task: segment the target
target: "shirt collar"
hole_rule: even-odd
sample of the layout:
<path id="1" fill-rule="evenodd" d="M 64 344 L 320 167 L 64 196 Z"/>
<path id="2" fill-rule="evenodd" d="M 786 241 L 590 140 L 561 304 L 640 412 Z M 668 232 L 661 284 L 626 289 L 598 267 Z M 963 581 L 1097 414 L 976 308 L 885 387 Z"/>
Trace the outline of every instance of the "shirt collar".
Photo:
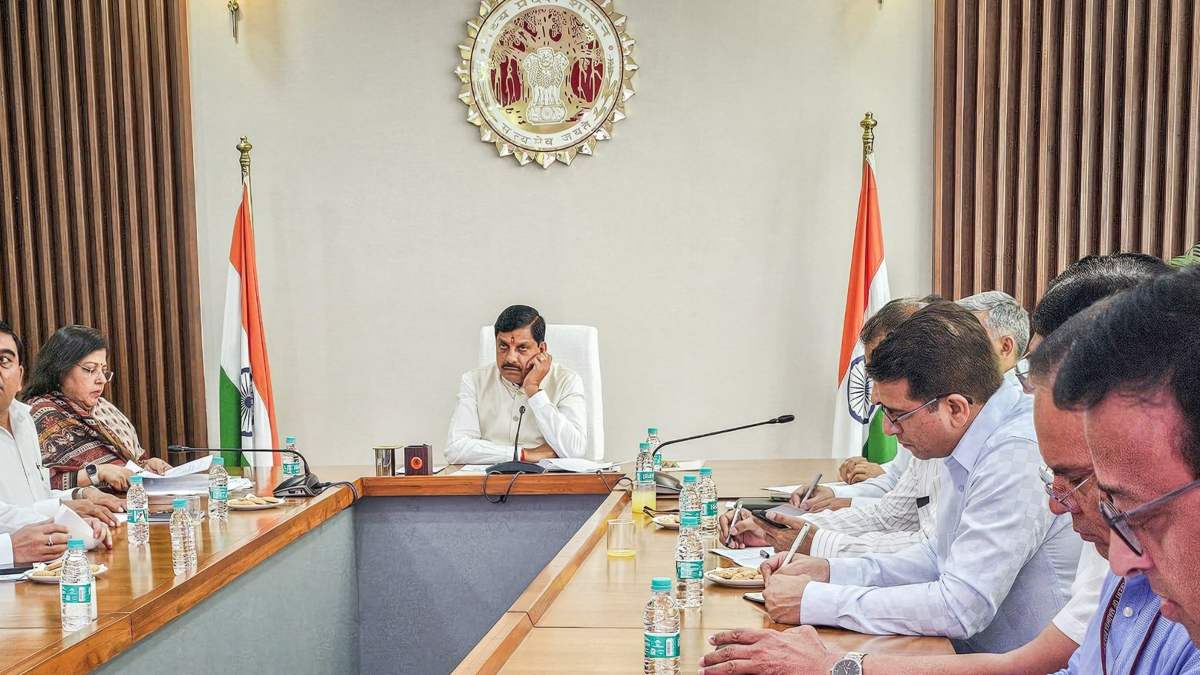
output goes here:
<path id="1" fill-rule="evenodd" d="M 981 457 L 987 441 L 1001 424 L 1006 420 L 1020 396 L 1019 390 L 1005 381 L 989 399 L 946 461 L 956 463 L 969 473 Z"/>
<path id="2" fill-rule="evenodd" d="M 515 396 L 522 391 L 520 386 L 511 382 L 503 377 L 498 366 L 494 366 L 496 375 L 502 385 L 510 395 Z"/>

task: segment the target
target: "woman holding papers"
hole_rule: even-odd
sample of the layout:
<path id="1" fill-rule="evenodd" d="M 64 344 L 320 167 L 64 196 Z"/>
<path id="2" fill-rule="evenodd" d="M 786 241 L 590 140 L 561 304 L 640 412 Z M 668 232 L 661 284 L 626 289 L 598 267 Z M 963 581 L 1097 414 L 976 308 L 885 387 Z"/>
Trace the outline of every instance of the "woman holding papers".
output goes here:
<path id="1" fill-rule="evenodd" d="M 73 325 L 59 329 L 44 345 L 36 358 L 28 385 L 22 394 L 31 411 L 37 430 L 44 465 L 50 470 L 52 488 L 64 489 L 72 484 L 87 485 L 101 482 L 121 491 L 126 490 L 131 472 L 125 466 L 128 460 L 159 474 L 171 468 L 164 460 L 147 456 L 130 421 L 118 408 L 101 395 L 114 374 L 108 365 L 106 340 L 97 330 L 85 326 Z"/>

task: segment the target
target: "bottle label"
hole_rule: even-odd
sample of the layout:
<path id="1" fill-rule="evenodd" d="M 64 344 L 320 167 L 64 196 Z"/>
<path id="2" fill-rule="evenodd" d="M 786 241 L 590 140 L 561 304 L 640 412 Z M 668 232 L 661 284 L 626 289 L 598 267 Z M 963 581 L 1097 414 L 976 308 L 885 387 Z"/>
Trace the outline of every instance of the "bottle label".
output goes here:
<path id="1" fill-rule="evenodd" d="M 148 516 L 147 509 L 141 508 L 131 508 L 127 510 L 127 520 L 128 524 L 136 524 L 148 522 Z"/>
<path id="2" fill-rule="evenodd" d="M 292 458 L 283 464 L 283 474 L 291 476 L 300 474 L 300 464 Z"/>
<path id="3" fill-rule="evenodd" d="M 662 456 L 656 453 L 653 457 L 653 466 L 656 471 L 661 470 L 662 466 Z"/>
<path id="4" fill-rule="evenodd" d="M 92 600 L 92 584 L 60 584 L 61 599 L 63 603 L 70 604 L 90 604 Z"/>
<path id="5" fill-rule="evenodd" d="M 702 578 L 703 574 L 703 560 L 691 560 L 689 561 L 676 561 L 676 567 L 677 579 L 682 580 L 697 580 Z"/>
<path id="6" fill-rule="evenodd" d="M 227 486 L 210 486 L 210 499 L 223 501 L 228 499 L 228 490 Z"/>
<path id="7" fill-rule="evenodd" d="M 679 657 L 679 633 L 659 633 L 645 632 L 644 637 L 644 657 L 650 659 L 673 659 Z"/>
<path id="8" fill-rule="evenodd" d="M 708 501 L 704 502 L 703 507 L 703 515 L 706 517 L 717 517 L 717 503 L 714 499 L 714 501 Z"/>
<path id="9" fill-rule="evenodd" d="M 645 483 L 654 482 L 654 473 L 651 469 L 650 471 L 636 471 L 636 481 Z"/>
<path id="10" fill-rule="evenodd" d="M 688 511 L 681 511 L 680 518 L 680 528 L 693 527 L 700 527 L 700 510 L 690 510 Z"/>

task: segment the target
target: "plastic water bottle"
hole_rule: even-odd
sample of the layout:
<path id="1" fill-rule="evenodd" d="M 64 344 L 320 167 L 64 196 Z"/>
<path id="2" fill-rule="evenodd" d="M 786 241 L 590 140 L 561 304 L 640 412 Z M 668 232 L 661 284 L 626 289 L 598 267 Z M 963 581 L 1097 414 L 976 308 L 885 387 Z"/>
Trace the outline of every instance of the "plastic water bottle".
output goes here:
<path id="1" fill-rule="evenodd" d="M 174 574 L 180 575 L 196 568 L 197 562 L 196 557 L 195 534 L 187 508 L 187 499 L 173 499 L 173 511 L 170 521 L 170 526 L 172 549 L 172 559 Z"/>
<path id="2" fill-rule="evenodd" d="M 643 619 L 644 631 L 644 652 L 643 671 L 645 675 L 676 675 L 679 671 L 679 658 L 680 618 L 679 609 L 675 601 L 671 596 L 671 579 L 664 577 L 654 577 L 651 582 L 651 596 L 644 609 Z"/>
<path id="3" fill-rule="evenodd" d="M 285 452 L 282 458 L 282 473 L 284 477 L 297 476 L 301 474 L 301 462 L 299 457 L 296 453 L 297 445 L 297 441 L 296 436 L 285 436 Z"/>
<path id="4" fill-rule="evenodd" d="M 214 455 L 209 472 L 209 500 L 208 509 L 210 520 L 225 520 L 228 516 L 228 474 L 224 466 L 224 457 Z"/>
<path id="5" fill-rule="evenodd" d="M 676 598 L 681 608 L 693 608 L 701 606 L 703 598 L 703 587 L 704 547 L 700 532 L 700 514 L 702 509 L 696 474 L 686 474 L 684 478 L 683 488 L 679 496 L 680 526 L 676 552 Z"/>
<path id="6" fill-rule="evenodd" d="M 658 434 L 658 429 L 654 427 L 647 428 L 648 437 L 646 442 L 650 447 L 651 454 L 653 453 L 653 471 L 662 471 L 662 455 L 655 453 L 658 447 L 662 443 Z"/>
<path id="7" fill-rule="evenodd" d="M 717 502 L 718 498 L 716 486 L 712 476 L 712 467 L 701 467 L 699 474 L 698 489 L 701 502 L 701 534 L 704 539 L 715 538 L 718 533 L 718 507 Z"/>
<path id="8" fill-rule="evenodd" d="M 128 532 L 127 537 L 129 544 L 139 546 L 147 544 L 149 539 L 148 500 L 143 483 L 142 475 L 132 475 L 129 479 L 126 508 Z"/>
<path id="9" fill-rule="evenodd" d="M 85 545 L 83 539 L 69 539 L 68 544 L 68 552 L 63 564 L 60 576 L 60 611 L 63 630 L 67 632 L 73 632 L 85 627 L 92 621 L 95 615 L 95 586 L 90 564 L 85 552 Z"/>
<path id="10" fill-rule="evenodd" d="M 649 444 L 644 442 L 640 444 L 640 450 L 636 461 L 635 472 L 634 490 L 632 504 L 632 511 L 634 515 L 644 515 L 643 507 L 648 507 L 652 510 L 656 509 L 656 488 L 654 480 L 653 460 L 650 454 Z"/>

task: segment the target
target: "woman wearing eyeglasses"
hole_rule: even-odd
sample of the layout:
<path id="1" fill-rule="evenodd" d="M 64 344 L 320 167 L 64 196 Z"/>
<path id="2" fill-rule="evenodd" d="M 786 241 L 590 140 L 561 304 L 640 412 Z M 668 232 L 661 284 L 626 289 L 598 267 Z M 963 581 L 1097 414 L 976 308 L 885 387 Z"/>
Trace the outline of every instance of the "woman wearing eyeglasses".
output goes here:
<path id="1" fill-rule="evenodd" d="M 102 334 L 89 326 L 71 325 L 60 329 L 43 345 L 35 360 L 28 385 L 21 396 L 30 407 L 39 438 L 44 466 L 50 471 L 51 487 L 63 490 L 74 485 L 107 485 L 119 491 L 127 490 L 130 472 L 125 466 L 130 460 L 146 469 L 160 473 L 171 467 L 164 460 L 147 456 L 129 419 L 102 395 L 114 374 L 108 364 L 107 342 Z"/>

